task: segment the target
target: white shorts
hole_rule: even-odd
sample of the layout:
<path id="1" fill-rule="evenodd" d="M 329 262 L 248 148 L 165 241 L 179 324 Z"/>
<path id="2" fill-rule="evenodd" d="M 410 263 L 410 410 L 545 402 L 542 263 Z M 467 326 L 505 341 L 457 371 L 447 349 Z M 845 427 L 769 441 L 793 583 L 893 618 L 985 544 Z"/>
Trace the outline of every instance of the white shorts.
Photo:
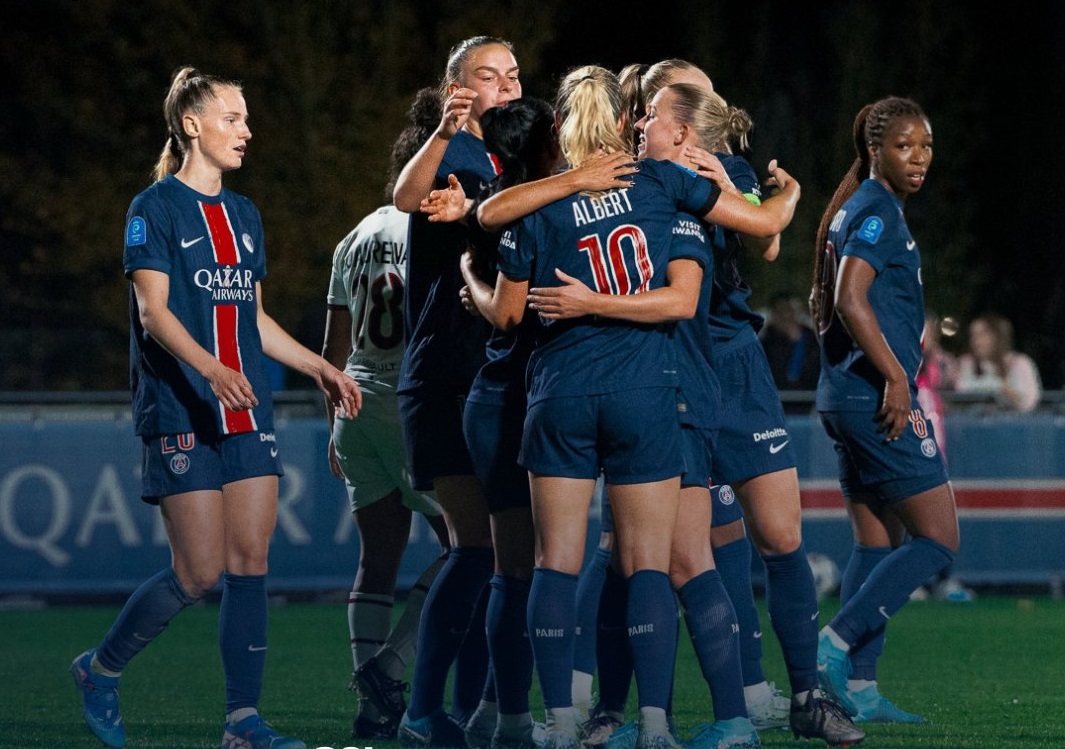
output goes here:
<path id="1" fill-rule="evenodd" d="M 411 510 L 432 516 L 441 515 L 441 509 L 431 492 L 420 492 L 412 489 L 407 470 L 407 464 L 396 393 L 393 388 L 378 382 L 359 381 L 363 396 L 363 407 L 355 419 L 335 419 L 332 435 L 340 465 L 345 475 L 349 499 L 353 512 L 370 505 L 399 488 L 403 503 Z"/>

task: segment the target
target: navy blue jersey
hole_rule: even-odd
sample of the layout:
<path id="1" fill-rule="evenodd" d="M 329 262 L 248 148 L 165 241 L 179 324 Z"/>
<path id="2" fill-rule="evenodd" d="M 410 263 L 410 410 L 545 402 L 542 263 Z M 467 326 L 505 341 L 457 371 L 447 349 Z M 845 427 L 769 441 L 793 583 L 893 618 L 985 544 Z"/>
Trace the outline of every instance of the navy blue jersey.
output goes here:
<path id="1" fill-rule="evenodd" d="M 696 260 L 704 268 L 697 310 L 694 317 L 677 322 L 675 337 L 678 353 L 678 368 L 680 384 L 680 402 L 679 407 L 681 423 L 703 429 L 712 429 L 716 426 L 720 395 L 720 386 L 713 366 L 711 330 L 707 323 L 714 284 L 714 263 L 706 227 L 700 220 L 682 213 L 677 218 L 673 236 L 672 259 L 681 257 Z"/>
<path id="2" fill-rule="evenodd" d="M 595 195 L 576 194 L 541 208 L 502 235 L 499 268 L 511 280 L 527 280 L 535 287 L 559 286 L 555 268 L 577 278 L 596 293 L 635 294 L 665 285 L 675 219 L 679 208 L 702 216 L 711 209 L 721 193 L 716 186 L 672 162 L 644 160 L 630 187 Z M 530 358 L 529 406 L 542 398 L 607 393 L 646 387 L 676 387 L 677 377 L 671 334 L 674 326 L 643 324 L 585 316 L 574 320 L 544 321 L 543 332 Z"/>
<path id="3" fill-rule="evenodd" d="M 826 262 L 832 265 L 825 270 L 834 278 L 840 259 L 851 254 L 869 263 L 877 273 L 868 291 L 868 299 L 887 343 L 907 374 L 912 398 L 916 408 L 916 376 L 921 360 L 921 338 L 924 326 L 924 307 L 920 255 L 905 221 L 902 202 L 875 179 L 866 179 L 832 220 L 826 242 Z M 886 384 L 883 377 L 851 337 L 834 311 L 824 316 L 828 323 L 821 335 L 821 373 L 817 390 L 816 408 L 821 411 L 877 411 Z"/>
<path id="4" fill-rule="evenodd" d="M 742 277 L 739 267 L 739 255 L 742 247 L 735 232 L 714 226 L 713 241 L 713 252 L 715 265 L 714 280 L 715 287 L 711 307 L 710 324 L 715 343 L 720 346 L 732 341 L 737 335 L 751 327 L 755 333 L 763 326 L 764 318 L 752 310 L 748 301 L 751 294 L 751 288 Z M 757 204 L 761 196 L 759 180 L 749 162 L 740 155 L 719 152 L 715 154 L 720 160 L 733 184 L 746 196 Z"/>
<path id="5" fill-rule="evenodd" d="M 492 328 L 483 318 L 469 314 L 461 305 L 458 292 L 465 284 L 459 268 L 459 259 L 466 248 L 467 230 L 459 223 L 431 223 L 425 214 L 416 213 L 411 215 L 407 257 L 405 320 L 408 327 L 406 348 L 401 368 L 397 392 L 409 392 L 428 387 L 447 394 L 465 394 L 476 373 L 485 360 L 485 342 Z M 481 140 L 462 130 L 452 137 L 436 175 L 436 188 L 446 188 L 448 174 L 455 174 L 467 195 L 476 196 L 498 171 Z"/>
<path id="6" fill-rule="evenodd" d="M 123 263 L 126 277 L 143 268 L 169 275 L 168 307 L 197 342 L 226 365 L 246 375 L 260 403 L 252 411 L 226 411 L 212 391 L 209 382 L 190 367 L 174 357 L 144 331 L 131 284 L 130 293 L 130 372 L 135 432 L 143 437 L 191 432 L 208 437 L 252 431 L 269 432 L 273 427 L 271 394 L 258 327 L 256 285 L 266 274 L 263 229 L 259 212 L 248 198 L 224 189 L 216 197 L 201 194 L 170 175 L 134 197 L 127 214 Z"/>

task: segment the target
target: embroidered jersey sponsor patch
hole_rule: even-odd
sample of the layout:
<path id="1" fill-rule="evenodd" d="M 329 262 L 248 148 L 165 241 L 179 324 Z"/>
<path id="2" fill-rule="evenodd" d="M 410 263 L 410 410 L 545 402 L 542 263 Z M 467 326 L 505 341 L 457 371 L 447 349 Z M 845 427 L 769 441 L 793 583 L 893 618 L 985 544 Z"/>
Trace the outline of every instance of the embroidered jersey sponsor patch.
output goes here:
<path id="1" fill-rule="evenodd" d="M 125 241 L 127 246 L 136 246 L 146 244 L 146 233 L 147 229 L 145 219 L 139 216 L 133 216 L 127 224 Z"/>
<path id="2" fill-rule="evenodd" d="M 879 217 L 873 216 L 869 216 L 862 224 L 858 232 L 858 236 L 871 244 L 875 244 L 878 240 L 884 228 L 884 223 Z"/>

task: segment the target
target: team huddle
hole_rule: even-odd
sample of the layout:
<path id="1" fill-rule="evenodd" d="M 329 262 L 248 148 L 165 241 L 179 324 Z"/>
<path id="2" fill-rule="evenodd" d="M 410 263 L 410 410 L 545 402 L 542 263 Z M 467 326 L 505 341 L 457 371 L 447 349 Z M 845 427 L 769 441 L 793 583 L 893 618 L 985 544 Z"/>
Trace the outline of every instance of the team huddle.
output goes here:
<path id="1" fill-rule="evenodd" d="M 932 431 L 915 398 L 924 316 L 919 253 L 903 216 L 905 198 L 920 189 L 931 161 L 931 126 L 916 102 L 889 96 L 863 108 L 855 122 L 856 161 L 826 209 L 816 241 L 811 311 L 819 327 L 822 369 L 816 407 L 839 456 L 840 482 L 854 526 L 855 547 L 843 575 L 840 613 L 820 629 L 815 585 L 802 541 L 799 485 L 783 407 L 757 334 L 762 324 L 739 268 L 742 255 L 773 261 L 800 197 L 799 183 L 773 160 L 763 182 L 745 157 L 752 119 L 721 96 L 703 71 L 681 59 L 611 70 L 588 64 L 567 72 L 552 103 L 523 94 L 514 50 L 508 41 L 480 35 L 453 47 L 439 88 L 419 91 L 393 149 L 386 202 L 343 239 L 334 252 L 322 356 L 295 342 L 263 310 L 260 282 L 266 273 L 261 222 L 250 201 L 221 187 L 222 173 L 240 167 L 251 135 L 239 86 L 186 68 L 176 74 L 165 108 L 169 135 L 153 186 L 133 200 L 127 219 L 125 270 L 131 282 L 131 369 L 137 430 L 144 442 L 145 500 L 161 505 L 174 563 L 138 587 L 101 643 L 71 664 L 89 728 L 109 747 L 125 745 L 117 688 L 123 667 L 181 611 L 223 579 L 219 634 L 226 684 L 224 749 L 302 749 L 305 742 L 281 734 L 258 715 L 266 634 L 265 562 L 281 471 L 263 354 L 312 376 L 326 396 L 332 472 L 346 483 L 361 553 L 348 605 L 354 689 L 360 697 L 352 737 L 418 746 L 500 749 L 719 749 L 760 746 L 759 731 L 777 726 L 836 747 L 863 741 L 862 722 L 923 722 L 881 696 L 876 673 L 887 621 L 925 580 L 950 564 L 959 544 L 953 494 Z M 672 718 L 673 670 L 681 614 L 708 688 L 712 718 L 683 736 Z M 411 588 L 402 617 L 391 620 L 397 576 L 414 511 L 425 515 L 445 550 Z M 789 695 L 767 680 L 761 666 L 761 627 L 750 580 L 752 546 L 765 564 L 767 609 L 787 667 Z M 212 296 L 193 280 L 202 272 L 250 279 L 236 298 Z M 584 560 L 590 505 L 599 499 L 603 518 L 598 550 Z M 635 682 L 639 714 L 625 712 Z M 529 704 L 535 677 L 543 704 Z"/>

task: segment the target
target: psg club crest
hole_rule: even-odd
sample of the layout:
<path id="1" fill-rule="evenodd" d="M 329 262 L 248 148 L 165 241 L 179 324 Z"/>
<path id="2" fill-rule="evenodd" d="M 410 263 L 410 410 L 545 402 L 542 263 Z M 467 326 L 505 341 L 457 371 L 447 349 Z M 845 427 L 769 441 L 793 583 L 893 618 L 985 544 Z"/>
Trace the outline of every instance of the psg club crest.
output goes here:
<path id="1" fill-rule="evenodd" d="M 174 474 L 179 475 L 186 473 L 189 469 L 191 461 L 186 453 L 176 453 L 170 460 L 170 469 Z"/>

